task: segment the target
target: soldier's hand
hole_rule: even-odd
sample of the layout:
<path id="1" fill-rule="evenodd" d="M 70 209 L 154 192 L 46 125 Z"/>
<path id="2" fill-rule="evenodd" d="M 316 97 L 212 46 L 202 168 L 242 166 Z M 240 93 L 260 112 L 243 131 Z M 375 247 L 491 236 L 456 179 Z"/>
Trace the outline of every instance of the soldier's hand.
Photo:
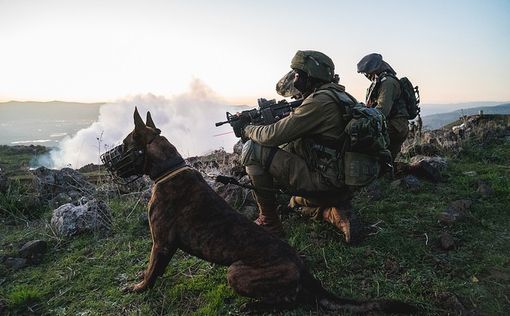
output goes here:
<path id="1" fill-rule="evenodd" d="M 247 140 L 244 134 L 244 129 L 250 122 L 250 117 L 245 114 L 241 113 L 237 113 L 238 119 L 232 122 L 231 122 L 234 132 L 235 136 L 240 138 L 244 141 L 246 141 Z"/>

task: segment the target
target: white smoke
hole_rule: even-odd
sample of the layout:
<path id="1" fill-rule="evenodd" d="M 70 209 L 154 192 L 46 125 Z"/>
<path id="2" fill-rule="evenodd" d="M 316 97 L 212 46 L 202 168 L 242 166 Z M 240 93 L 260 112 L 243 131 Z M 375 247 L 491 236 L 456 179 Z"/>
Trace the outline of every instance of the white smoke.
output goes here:
<path id="1" fill-rule="evenodd" d="M 231 152 L 233 146 L 237 140 L 232 133 L 219 136 L 214 135 L 232 131 L 231 127 L 227 124 L 220 128 L 215 127 L 214 123 L 226 120 L 225 111 L 232 110 L 232 108 L 199 80 L 195 79 L 191 82 L 190 91 L 173 97 L 167 98 L 150 94 L 139 95 L 103 105 L 100 109 L 98 120 L 86 128 L 79 131 L 73 136 L 63 140 L 58 148 L 50 152 L 48 160 L 43 158 L 40 162 L 49 167 L 58 168 L 69 166 L 73 168 L 79 168 L 90 163 L 99 163 L 99 154 L 121 143 L 124 137 L 134 128 L 133 114 L 135 105 L 143 119 L 149 110 L 156 125 L 162 133 L 179 151 L 185 157 L 202 155 L 213 150 L 222 148 Z"/>

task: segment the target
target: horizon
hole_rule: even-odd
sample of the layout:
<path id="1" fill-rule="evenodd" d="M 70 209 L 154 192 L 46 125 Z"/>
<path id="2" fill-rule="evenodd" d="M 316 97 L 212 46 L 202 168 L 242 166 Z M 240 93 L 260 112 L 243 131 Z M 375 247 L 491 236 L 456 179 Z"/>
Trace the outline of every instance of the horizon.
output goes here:
<path id="1" fill-rule="evenodd" d="M 358 101 L 363 101 L 370 82 L 356 71 L 356 64 L 366 54 L 377 52 L 396 70 L 399 77 L 405 76 L 420 87 L 423 114 L 436 107 L 445 113 L 473 103 L 496 102 L 502 104 L 510 101 L 510 79 L 505 72 L 509 69 L 510 35 L 510 2 L 503 0 L 478 1 L 474 0 L 388 1 L 321 0 L 312 3 L 300 0 L 275 2 L 263 0 L 257 2 L 220 0 L 212 4 L 204 0 L 183 3 L 160 0 L 110 0 L 76 0 L 0 1 L 0 35 L 3 47 L 0 60 L 0 101 L 99 103 L 98 112 L 89 122 L 74 126 L 71 134 L 61 123 L 51 123 L 51 113 L 62 113 L 56 109 L 21 124 L 16 112 L 4 114 L 0 123 L 4 136 L 23 135 L 18 141 L 59 139 L 58 149 L 52 152 L 51 163 L 58 166 L 76 166 L 97 160 L 98 139 L 109 145 L 118 143 L 131 129 L 133 107 L 138 106 L 141 113 L 150 110 L 158 126 L 175 144 L 184 156 L 197 155 L 219 147 L 230 148 L 238 140 L 231 134 L 219 138 L 214 135 L 231 132 L 229 126 L 215 128 L 213 122 L 225 120 L 225 111 L 233 111 L 229 105 L 256 106 L 258 98 L 282 100 L 275 92 L 276 82 L 290 70 L 290 61 L 297 50 L 318 50 L 332 58 L 341 83 Z"/>

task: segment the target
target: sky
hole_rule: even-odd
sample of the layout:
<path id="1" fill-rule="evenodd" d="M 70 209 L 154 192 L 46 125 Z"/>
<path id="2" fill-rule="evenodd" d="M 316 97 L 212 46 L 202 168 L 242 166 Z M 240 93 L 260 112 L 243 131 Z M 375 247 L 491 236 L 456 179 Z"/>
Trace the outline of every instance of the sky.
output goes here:
<path id="1" fill-rule="evenodd" d="M 296 51 L 309 49 L 321 51 L 333 59 L 338 74 L 349 92 L 362 101 L 369 82 L 361 75 L 356 73 L 356 63 L 366 54 L 378 51 L 400 76 L 407 76 L 420 87 L 423 103 L 448 103 L 478 101 L 510 101 L 510 0 L 435 0 L 419 1 L 397 0 L 293 1 L 192 0 L 182 1 L 160 0 L 100 0 L 0 0 L 0 101 L 14 100 L 100 102 L 110 102 L 127 97 L 148 94 L 170 98 L 190 91 L 190 86 L 198 80 L 223 101 L 233 104 L 255 104 L 258 97 L 277 98 L 275 84 L 290 68 L 290 61 Z"/>

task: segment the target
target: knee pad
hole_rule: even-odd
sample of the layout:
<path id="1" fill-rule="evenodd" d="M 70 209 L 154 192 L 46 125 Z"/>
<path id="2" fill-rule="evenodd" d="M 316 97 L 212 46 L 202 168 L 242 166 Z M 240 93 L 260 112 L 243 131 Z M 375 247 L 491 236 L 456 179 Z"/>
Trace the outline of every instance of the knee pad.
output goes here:
<path id="1" fill-rule="evenodd" d="M 241 162 L 243 166 L 257 165 L 262 166 L 262 147 L 260 144 L 256 143 L 251 140 L 248 140 L 243 146 L 241 156 Z"/>

